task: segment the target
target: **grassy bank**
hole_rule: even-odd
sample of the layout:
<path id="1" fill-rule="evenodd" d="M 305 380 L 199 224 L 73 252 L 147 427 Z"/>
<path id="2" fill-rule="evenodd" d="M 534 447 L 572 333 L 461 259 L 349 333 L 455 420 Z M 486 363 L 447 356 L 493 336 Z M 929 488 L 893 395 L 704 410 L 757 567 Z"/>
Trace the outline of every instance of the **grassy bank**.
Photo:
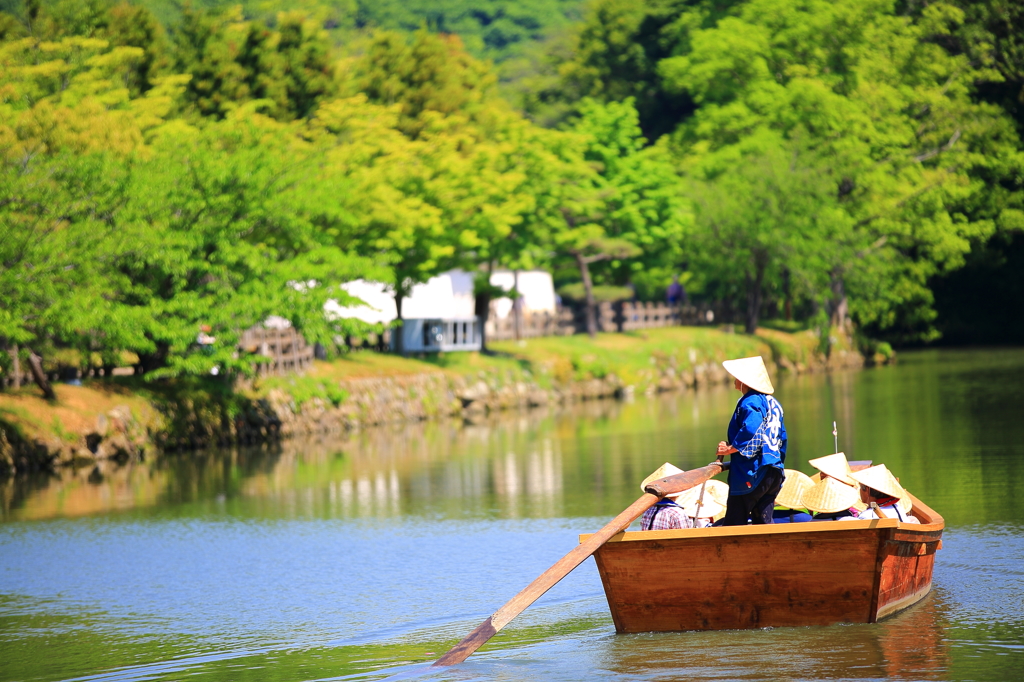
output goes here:
<path id="1" fill-rule="evenodd" d="M 372 392 L 391 392 L 390 403 L 377 410 L 392 411 L 403 402 L 418 402 L 417 410 L 403 412 L 408 419 L 453 414 L 473 402 L 472 391 L 483 391 L 493 398 L 482 409 L 497 409 L 526 403 L 525 392 L 530 392 L 529 403 L 601 396 L 624 391 L 642 393 L 683 388 L 723 379 L 720 360 L 760 354 L 774 366 L 773 372 L 814 370 L 835 363 L 858 364 L 861 358 L 848 351 L 834 352 L 831 363 L 820 354 L 818 337 L 811 334 L 763 330 L 752 336 L 711 328 L 673 327 L 618 334 L 542 338 L 491 344 L 491 354 L 457 352 L 408 358 L 361 351 L 328 362 L 317 362 L 306 375 L 264 378 L 231 386 L 216 377 L 150 382 L 134 376 L 86 381 L 82 386 L 56 385 L 57 401 L 45 401 L 34 386 L 0 394 L 0 471 L 39 468 L 33 457 L 65 464 L 92 458 L 130 458 L 160 448 L 186 448 L 226 442 L 269 440 L 282 434 L 282 414 L 303 416 L 306 431 L 316 428 L 315 420 L 333 410 L 338 424 L 377 423 L 388 418 L 387 413 L 367 420 L 365 405 L 376 399 Z M 573 392 L 575 387 L 587 385 L 589 392 Z"/>

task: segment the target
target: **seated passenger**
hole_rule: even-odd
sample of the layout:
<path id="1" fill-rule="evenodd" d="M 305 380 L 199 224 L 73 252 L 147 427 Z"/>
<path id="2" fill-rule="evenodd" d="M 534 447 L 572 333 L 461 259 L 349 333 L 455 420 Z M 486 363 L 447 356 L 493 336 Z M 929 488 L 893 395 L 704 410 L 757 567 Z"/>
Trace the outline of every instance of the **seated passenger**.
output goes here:
<path id="1" fill-rule="evenodd" d="M 900 500 L 909 496 L 897 480 L 883 463 L 852 474 L 855 480 L 859 481 L 861 501 L 870 507 L 859 514 L 859 519 L 877 519 L 881 516 L 875 511 L 876 507 L 884 518 L 894 518 L 906 523 L 920 523 L 920 520 L 899 507 Z M 873 502 L 876 506 L 870 506 Z"/>
<path id="2" fill-rule="evenodd" d="M 852 516 L 856 516 L 867 507 L 859 499 L 859 485 L 852 477 L 852 469 L 844 453 L 841 452 L 811 460 L 807 463 L 819 469 L 819 473 L 812 477 L 812 481 L 816 483 L 828 476 L 851 486 L 858 494 L 857 500 L 849 510 Z"/>
<path id="3" fill-rule="evenodd" d="M 694 520 L 685 512 L 684 508 L 678 505 L 673 498 L 673 494 L 662 499 L 646 511 L 641 518 L 641 530 L 662 530 L 694 528 Z"/>
<path id="4" fill-rule="evenodd" d="M 813 520 L 831 520 L 856 519 L 856 513 L 854 506 L 858 499 L 858 490 L 831 476 L 827 476 L 805 492 L 801 499 L 804 507 L 814 513 Z"/>
<path id="5" fill-rule="evenodd" d="M 641 530 L 662 530 L 694 528 L 692 517 L 686 515 L 681 505 L 676 502 L 676 498 L 690 491 L 685 491 L 680 493 L 669 495 L 660 500 L 644 512 L 641 518 Z M 652 481 L 683 472 L 678 467 L 666 462 L 641 483 L 641 490 L 645 490 L 646 486 Z"/>
<path id="6" fill-rule="evenodd" d="M 799 471 L 787 469 L 784 471 L 785 481 L 775 501 L 775 507 L 773 513 L 773 523 L 786 523 L 811 521 L 812 517 L 806 509 L 802 500 L 804 494 L 814 486 L 814 482 L 805 474 Z"/>

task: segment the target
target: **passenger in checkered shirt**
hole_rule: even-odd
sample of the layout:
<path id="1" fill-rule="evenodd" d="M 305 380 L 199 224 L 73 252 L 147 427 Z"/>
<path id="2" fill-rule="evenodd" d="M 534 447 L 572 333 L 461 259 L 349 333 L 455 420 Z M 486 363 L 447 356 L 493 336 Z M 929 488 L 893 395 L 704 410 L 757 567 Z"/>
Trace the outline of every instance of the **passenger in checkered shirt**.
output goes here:
<path id="1" fill-rule="evenodd" d="M 666 498 L 661 500 L 644 513 L 641 520 L 641 530 L 664 530 L 694 528 L 693 519 L 685 514 L 683 508 L 672 499 Z"/>

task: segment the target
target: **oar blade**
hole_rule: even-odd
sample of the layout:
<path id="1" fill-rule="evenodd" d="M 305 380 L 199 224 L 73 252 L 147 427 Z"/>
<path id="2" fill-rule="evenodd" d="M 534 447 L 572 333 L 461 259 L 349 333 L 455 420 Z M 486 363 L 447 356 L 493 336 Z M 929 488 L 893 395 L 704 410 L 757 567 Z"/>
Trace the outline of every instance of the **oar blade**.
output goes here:
<path id="1" fill-rule="evenodd" d="M 624 529 L 660 499 L 652 494 L 645 494 L 586 541 L 574 548 L 505 604 L 443 656 L 434 663 L 434 667 L 452 665 L 463 661 L 518 615 L 592 554 L 612 536 Z"/>
<path id="2" fill-rule="evenodd" d="M 434 663 L 432 667 L 443 667 L 457 664 L 462 662 L 491 638 L 497 632 L 492 623 L 492 619 L 490 617 Z"/>

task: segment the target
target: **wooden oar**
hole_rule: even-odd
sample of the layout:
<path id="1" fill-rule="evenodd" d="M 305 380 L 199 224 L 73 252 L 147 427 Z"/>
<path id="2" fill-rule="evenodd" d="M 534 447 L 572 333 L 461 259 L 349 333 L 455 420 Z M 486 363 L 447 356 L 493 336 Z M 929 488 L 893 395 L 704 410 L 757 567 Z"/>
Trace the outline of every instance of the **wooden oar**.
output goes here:
<path id="1" fill-rule="evenodd" d="M 576 547 L 532 582 L 433 664 L 433 668 L 461 663 L 506 625 L 592 554 L 609 539 L 627 527 L 666 494 L 682 492 L 702 483 L 722 471 L 722 465 L 717 462 L 700 468 L 656 480 L 647 486 L 643 495 L 598 532 Z"/>

